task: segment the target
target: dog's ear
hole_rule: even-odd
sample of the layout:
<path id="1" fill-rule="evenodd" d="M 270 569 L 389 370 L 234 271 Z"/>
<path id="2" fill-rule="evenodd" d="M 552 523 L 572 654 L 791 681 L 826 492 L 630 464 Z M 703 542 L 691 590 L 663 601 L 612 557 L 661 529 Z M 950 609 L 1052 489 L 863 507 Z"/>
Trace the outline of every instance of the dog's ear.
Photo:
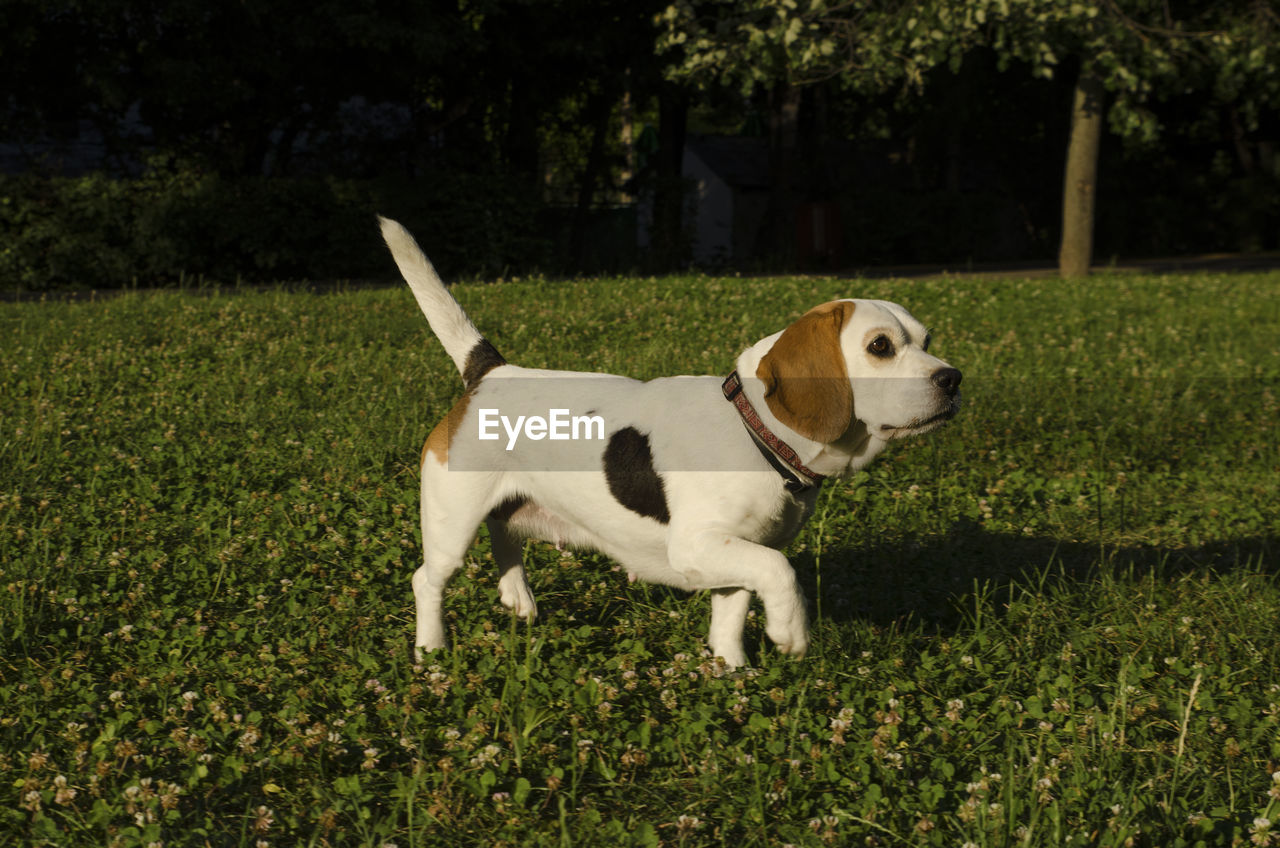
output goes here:
<path id="1" fill-rule="evenodd" d="M 853 395 L 839 339 L 840 333 L 854 311 L 855 305 L 848 301 L 835 301 L 811 309 L 787 328 L 760 361 L 755 375 L 765 384 L 765 398 L 771 412 L 784 424 L 805 437 L 824 443 L 834 442 L 849 428 L 853 415 Z"/>

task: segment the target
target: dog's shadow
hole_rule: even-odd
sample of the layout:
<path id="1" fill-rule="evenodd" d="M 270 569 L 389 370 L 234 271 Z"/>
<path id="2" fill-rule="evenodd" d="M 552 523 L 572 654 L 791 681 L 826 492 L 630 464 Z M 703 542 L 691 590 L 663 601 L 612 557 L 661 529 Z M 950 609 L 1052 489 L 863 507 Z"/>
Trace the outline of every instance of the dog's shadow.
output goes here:
<path id="1" fill-rule="evenodd" d="M 859 619 L 880 626 L 911 621 L 931 632 L 951 632 L 961 625 L 979 595 L 998 599 L 1014 585 L 1024 591 L 1043 592 L 1094 578 L 1102 567 L 1119 575 L 1152 575 L 1170 581 L 1188 573 L 1279 572 L 1274 555 L 1280 551 L 1280 538 L 1268 536 L 1212 542 L 1190 547 L 1142 546 L 1117 546 L 993 532 L 975 521 L 965 520 L 954 525 L 944 534 L 926 538 L 905 538 L 865 547 L 835 548 L 817 556 L 811 551 L 794 552 L 790 558 L 809 600 L 810 615 L 839 624 Z"/>
<path id="2" fill-rule="evenodd" d="M 1150 575 L 1169 582 L 1187 574 L 1277 573 L 1280 538 L 1267 536 L 1181 547 L 1103 545 L 993 532 L 975 521 L 961 520 L 942 534 L 924 537 L 910 536 L 863 545 L 828 548 L 820 557 L 808 550 L 788 554 L 807 599 L 811 625 L 817 627 L 862 622 L 873 626 L 918 629 L 928 634 L 946 636 L 962 630 L 977 604 L 988 604 L 983 615 L 1003 615 L 1009 593 L 1049 593 L 1095 579 L 1103 568 L 1128 580 Z M 709 609 L 706 593 L 690 594 L 678 589 L 640 582 L 625 586 L 616 584 L 626 573 L 604 555 L 579 552 L 573 558 L 596 579 L 614 584 L 607 601 L 585 597 L 567 582 L 576 571 L 543 573 L 534 592 L 549 615 L 540 625 L 589 624 L 604 651 L 621 630 L 644 639 L 643 621 L 694 605 L 700 612 L 686 616 L 689 639 L 704 640 Z M 758 658 L 756 647 L 759 625 L 748 627 L 747 649 L 754 663 Z M 544 557 L 560 559 L 549 547 Z M 758 600 L 752 606 L 761 613 Z"/>

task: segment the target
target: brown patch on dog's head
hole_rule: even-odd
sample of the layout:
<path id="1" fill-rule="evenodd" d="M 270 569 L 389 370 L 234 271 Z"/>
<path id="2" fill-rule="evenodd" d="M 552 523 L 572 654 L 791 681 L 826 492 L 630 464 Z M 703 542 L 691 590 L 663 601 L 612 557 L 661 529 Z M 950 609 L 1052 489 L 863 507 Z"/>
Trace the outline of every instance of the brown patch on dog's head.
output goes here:
<path id="1" fill-rule="evenodd" d="M 469 390 L 460 398 L 446 415 L 429 434 L 424 444 L 420 461 L 420 466 L 425 463 L 428 453 L 432 454 L 441 464 L 446 464 L 448 459 L 449 447 L 462 422 L 468 407 L 471 394 Z"/>
<path id="2" fill-rule="evenodd" d="M 853 415 L 853 396 L 839 340 L 841 330 L 854 312 L 855 305 L 848 301 L 836 301 L 813 308 L 787 328 L 760 361 L 755 375 L 765 383 L 765 398 L 771 412 L 784 424 L 801 435 L 822 443 L 834 442 L 849 428 Z"/>

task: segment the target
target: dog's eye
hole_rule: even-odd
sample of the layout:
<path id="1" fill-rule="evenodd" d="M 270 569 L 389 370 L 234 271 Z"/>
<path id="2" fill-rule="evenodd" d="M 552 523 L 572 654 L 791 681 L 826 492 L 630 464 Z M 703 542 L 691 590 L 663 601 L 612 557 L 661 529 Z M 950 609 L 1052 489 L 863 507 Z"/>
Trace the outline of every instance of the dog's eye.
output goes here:
<path id="1" fill-rule="evenodd" d="M 931 333 L 925 337 L 923 342 L 922 349 L 927 352 L 931 343 L 932 339 Z"/>
<path id="2" fill-rule="evenodd" d="M 881 358 L 886 358 L 891 357 L 894 353 L 894 345 L 887 336 L 881 335 L 875 338 L 868 346 L 867 351 L 874 356 Z"/>

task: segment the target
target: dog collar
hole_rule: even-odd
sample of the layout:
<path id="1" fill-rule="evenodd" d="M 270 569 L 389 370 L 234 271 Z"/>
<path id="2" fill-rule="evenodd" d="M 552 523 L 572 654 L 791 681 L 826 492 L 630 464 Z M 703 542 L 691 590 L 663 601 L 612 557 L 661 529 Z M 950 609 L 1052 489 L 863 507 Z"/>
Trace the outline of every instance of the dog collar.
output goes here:
<path id="1" fill-rule="evenodd" d="M 784 484 L 788 491 L 795 493 L 820 486 L 825 477 L 806 467 L 800 460 L 794 449 L 770 430 L 758 414 L 742 389 L 742 384 L 736 369 L 722 382 L 722 390 L 726 399 L 735 406 L 754 443 L 768 462 L 784 479 Z"/>

